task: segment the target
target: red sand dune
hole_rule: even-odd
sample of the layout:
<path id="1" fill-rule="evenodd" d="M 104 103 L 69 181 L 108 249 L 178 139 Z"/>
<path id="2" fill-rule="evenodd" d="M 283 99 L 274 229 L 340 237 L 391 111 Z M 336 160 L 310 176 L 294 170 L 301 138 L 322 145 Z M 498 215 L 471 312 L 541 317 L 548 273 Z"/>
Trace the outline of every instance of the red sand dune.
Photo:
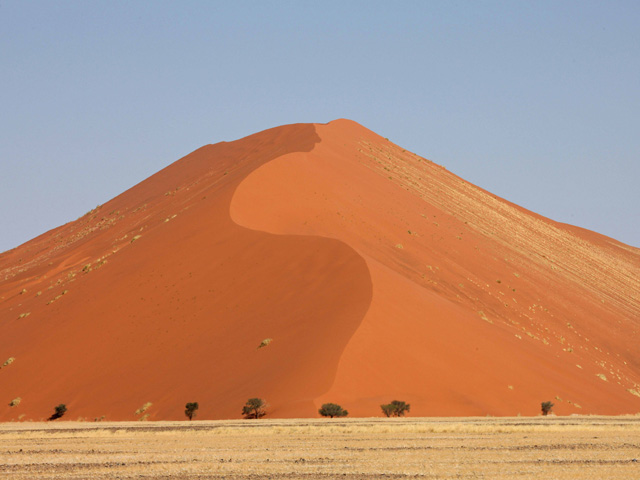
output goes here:
<path id="1" fill-rule="evenodd" d="M 0 255 L 0 366 L 13 357 L 0 371 L 0 420 L 45 420 L 59 402 L 68 405 L 67 419 L 181 419 L 186 401 L 200 402 L 199 419 L 239 418 L 242 405 L 251 396 L 268 400 L 270 417 L 316 416 L 322 402 L 337 402 L 357 416 L 381 415 L 379 405 L 397 398 L 411 403 L 411 415 L 536 415 L 543 400 L 554 401 L 556 414 L 615 414 L 640 412 L 640 351 L 636 343 L 640 324 L 640 250 L 592 232 L 551 221 L 490 194 L 349 120 L 337 120 L 326 125 L 304 124 L 278 127 L 236 141 L 204 146 L 81 218 Z M 153 403 L 142 415 L 134 412 L 147 402 Z M 257 348 L 266 337 L 273 340 L 267 347 Z"/>

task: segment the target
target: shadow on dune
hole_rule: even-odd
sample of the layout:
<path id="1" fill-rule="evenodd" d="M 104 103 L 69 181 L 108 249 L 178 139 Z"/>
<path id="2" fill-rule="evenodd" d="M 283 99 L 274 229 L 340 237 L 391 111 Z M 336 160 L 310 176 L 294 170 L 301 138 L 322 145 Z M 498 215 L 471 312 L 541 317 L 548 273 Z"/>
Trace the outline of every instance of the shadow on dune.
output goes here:
<path id="1" fill-rule="evenodd" d="M 199 400 L 202 418 L 237 418 L 246 398 L 263 397 L 271 404 L 270 416 L 309 416 L 317 414 L 312 401 L 331 387 L 342 352 L 366 314 L 372 299 L 372 282 L 365 260 L 342 241 L 320 237 L 269 234 L 234 224 L 228 211 L 235 189 L 252 171 L 283 154 L 311 151 L 319 140 L 313 125 L 301 124 L 274 128 L 239 140 L 202 147 L 103 205 L 102 212 L 128 212 L 117 226 L 120 232 L 145 230 L 133 244 L 128 236 L 120 248 L 99 271 L 76 277 L 68 295 L 47 310 L 46 321 L 40 322 L 36 331 L 28 322 L 13 323 L 0 331 L 0 344 L 22 352 L 22 374 L 0 386 L 25 393 L 36 410 L 27 414 L 37 416 L 56 398 L 74 391 L 76 415 L 90 417 L 105 415 L 114 420 L 129 419 L 140 404 L 153 400 L 152 419 L 181 418 L 185 398 Z M 115 244 L 115 230 L 97 230 L 54 258 L 53 265 L 74 254 L 82 258 L 98 258 Z M 267 348 L 255 349 L 266 337 L 274 340 Z M 137 205 L 144 205 L 144 217 L 132 215 Z M 74 224 L 63 227 L 72 233 Z"/>

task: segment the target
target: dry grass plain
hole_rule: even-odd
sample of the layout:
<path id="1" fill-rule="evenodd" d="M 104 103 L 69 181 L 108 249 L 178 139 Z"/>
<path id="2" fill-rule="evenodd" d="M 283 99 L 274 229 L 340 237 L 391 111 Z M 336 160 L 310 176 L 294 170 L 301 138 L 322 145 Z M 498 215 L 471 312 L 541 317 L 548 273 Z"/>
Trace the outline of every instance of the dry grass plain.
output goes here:
<path id="1" fill-rule="evenodd" d="M 214 478 L 237 479 L 398 479 L 416 478 L 557 479 L 640 479 L 640 416 L 608 417 L 572 417 L 345 419 L 326 419 L 164 422 L 84 422 L 10 423 L 0 424 L 0 479 L 209 479 Z"/>

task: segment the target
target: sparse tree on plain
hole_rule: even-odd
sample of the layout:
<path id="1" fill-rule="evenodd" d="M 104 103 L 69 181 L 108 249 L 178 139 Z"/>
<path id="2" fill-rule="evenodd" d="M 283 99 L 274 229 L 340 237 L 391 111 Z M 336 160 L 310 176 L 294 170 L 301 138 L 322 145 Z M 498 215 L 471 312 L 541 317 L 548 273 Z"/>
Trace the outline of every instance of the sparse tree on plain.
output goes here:
<path id="1" fill-rule="evenodd" d="M 196 417 L 196 411 L 198 410 L 199 406 L 198 402 L 190 402 L 186 404 L 185 409 L 185 415 L 189 418 L 190 422 L 195 415 Z"/>
<path id="2" fill-rule="evenodd" d="M 344 417 L 348 415 L 348 411 L 343 409 L 340 405 L 332 403 L 325 403 L 319 410 L 319 414 L 323 416 L 332 418 L 337 417 Z"/>
<path id="3" fill-rule="evenodd" d="M 243 407 L 242 412 L 245 419 L 257 419 L 261 418 L 265 416 L 267 412 L 266 411 L 267 404 L 263 399 L 259 398 L 250 398 Z"/>
<path id="4" fill-rule="evenodd" d="M 385 404 L 381 405 L 382 413 L 387 417 L 397 417 L 404 416 L 406 412 L 410 412 L 410 405 L 403 401 L 394 400 L 389 404 Z"/>
<path id="5" fill-rule="evenodd" d="M 394 413 L 394 406 L 390 404 L 382 404 L 381 407 L 383 414 L 387 417 L 391 417 Z"/>
<path id="6" fill-rule="evenodd" d="M 66 412 L 67 408 L 65 404 L 60 404 L 55 407 L 55 413 L 50 416 L 49 420 L 55 420 L 62 417 Z"/>
<path id="7" fill-rule="evenodd" d="M 550 401 L 546 401 L 541 403 L 541 407 L 542 415 L 547 416 L 552 411 L 552 407 L 555 405 Z"/>

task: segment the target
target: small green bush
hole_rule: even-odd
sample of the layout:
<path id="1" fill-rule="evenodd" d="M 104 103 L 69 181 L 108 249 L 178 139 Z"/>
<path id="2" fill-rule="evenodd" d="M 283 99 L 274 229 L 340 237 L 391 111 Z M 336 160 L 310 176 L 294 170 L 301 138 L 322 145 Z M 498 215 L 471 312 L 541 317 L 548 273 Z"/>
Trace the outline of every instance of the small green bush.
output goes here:
<path id="1" fill-rule="evenodd" d="M 194 416 L 196 416 L 196 412 L 199 408 L 199 406 L 198 402 L 190 402 L 185 405 L 185 414 L 191 421 Z"/>
<path id="2" fill-rule="evenodd" d="M 403 401 L 394 400 L 389 404 L 385 404 L 381 405 L 382 413 L 387 417 L 397 417 L 404 416 L 406 412 L 410 412 L 410 404 L 408 404 Z"/>
<path id="3" fill-rule="evenodd" d="M 66 412 L 67 408 L 65 404 L 60 404 L 55 407 L 55 413 L 48 419 L 51 420 L 55 420 L 62 417 Z"/>
<path id="4" fill-rule="evenodd" d="M 546 416 L 547 415 L 552 412 L 552 407 L 555 405 L 550 401 L 546 401 L 541 403 L 541 407 L 542 415 Z"/>
<path id="5" fill-rule="evenodd" d="M 266 410 L 267 404 L 263 399 L 257 398 L 250 398 L 246 403 L 242 410 L 242 413 L 245 419 L 258 419 L 264 417 L 266 414 Z"/>
<path id="6" fill-rule="evenodd" d="M 324 417 L 328 417 L 332 418 L 337 417 L 344 417 L 348 415 L 348 411 L 343 409 L 340 405 L 332 403 L 325 403 L 319 410 L 319 414 Z"/>

